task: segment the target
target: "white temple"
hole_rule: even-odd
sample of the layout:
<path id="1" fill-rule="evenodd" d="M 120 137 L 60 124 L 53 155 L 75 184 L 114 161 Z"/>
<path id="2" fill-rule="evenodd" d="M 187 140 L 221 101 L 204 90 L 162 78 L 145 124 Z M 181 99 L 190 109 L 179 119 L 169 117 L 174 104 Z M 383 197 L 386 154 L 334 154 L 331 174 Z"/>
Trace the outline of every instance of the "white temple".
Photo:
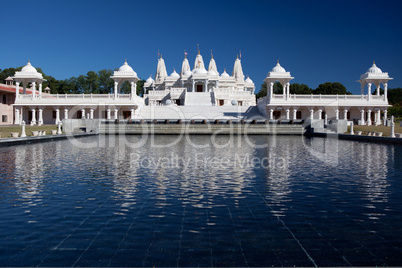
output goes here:
<path id="1" fill-rule="evenodd" d="M 149 77 L 144 86 L 147 93 L 144 95 L 145 103 L 152 106 L 165 105 L 171 103 L 182 106 L 231 106 L 235 105 L 242 106 L 255 106 L 256 102 L 254 93 L 255 87 L 253 82 L 250 78 L 244 79 L 240 58 L 235 59 L 233 71 L 231 76 L 224 71 L 220 76 L 216 64 L 212 54 L 207 71 L 204 64 L 203 58 L 198 49 L 198 54 L 195 59 L 193 71 L 191 70 L 186 53 L 182 65 L 180 75 L 174 70 L 168 77 L 165 64 L 162 55 L 158 60 L 157 70 L 155 76 L 155 80 Z"/>
<path id="2" fill-rule="evenodd" d="M 290 81 L 294 78 L 279 63 L 270 71 L 265 79 L 268 88 L 267 92 L 267 96 L 258 100 L 258 107 L 261 113 L 271 120 L 288 120 L 309 119 L 328 120 L 332 119 L 353 121 L 357 124 L 362 125 L 378 125 L 382 123 L 381 118 L 381 111 L 386 119 L 387 115 L 387 109 L 389 106 L 387 96 L 388 81 L 392 79 L 384 72 L 373 63 L 372 67 L 364 74 L 360 76 L 361 90 L 361 95 L 312 95 L 290 94 Z M 273 88 L 275 81 L 279 81 L 283 87 L 283 94 L 273 94 Z M 371 95 L 371 93 L 373 83 L 377 89 L 377 95 Z M 380 96 L 380 87 L 382 83 L 384 86 L 384 94 Z M 367 87 L 367 94 L 364 93 L 365 84 Z"/>
<path id="3" fill-rule="evenodd" d="M 382 115 L 386 118 L 389 105 L 387 99 L 388 81 L 392 79 L 384 72 L 374 64 L 357 81 L 361 83 L 362 95 L 310 95 L 290 94 L 290 81 L 294 78 L 278 62 L 265 78 L 268 88 L 267 96 L 258 100 L 257 106 L 254 92 L 255 86 L 252 80 L 244 77 L 240 58 L 235 60 L 231 76 L 225 70 L 220 74 L 215 60 L 212 54 L 207 70 L 204 64 L 203 58 L 198 50 L 192 71 L 186 53 L 179 74 L 175 70 L 168 76 L 163 57 L 159 57 L 154 81 L 150 76 L 144 85 L 144 96 L 138 96 L 136 92 L 137 74 L 126 61 L 111 77 L 114 81 L 114 94 L 49 94 L 42 91 L 43 76 L 29 63 L 12 77 L 16 85 L 16 96 L 14 104 L 14 124 L 21 124 L 23 120 L 31 125 L 40 124 L 56 124 L 65 119 L 152 119 L 193 118 L 212 119 L 223 118 L 230 119 L 235 118 L 239 119 L 252 118 L 275 120 L 342 120 L 353 121 L 357 124 L 363 125 L 382 124 Z M 122 94 L 119 89 L 126 80 L 131 84 L 131 94 Z M 283 94 L 273 94 L 273 84 L 278 81 L 283 85 Z M 375 95 L 371 93 L 373 85 L 378 89 Z M 384 88 L 384 95 L 379 91 L 382 83 Z M 363 92 L 367 84 L 367 93 Z M 28 83 L 31 87 L 27 92 Z M 21 93 L 20 85 L 24 86 Z M 38 84 L 39 90 L 35 90 Z"/>

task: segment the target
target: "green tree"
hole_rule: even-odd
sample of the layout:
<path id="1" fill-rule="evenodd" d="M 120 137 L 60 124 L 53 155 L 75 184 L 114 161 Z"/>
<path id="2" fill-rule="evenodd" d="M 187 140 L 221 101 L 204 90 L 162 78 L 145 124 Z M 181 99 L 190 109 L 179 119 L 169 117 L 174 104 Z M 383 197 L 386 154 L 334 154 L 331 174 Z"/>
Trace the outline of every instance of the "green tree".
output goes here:
<path id="1" fill-rule="evenodd" d="M 290 84 L 290 94 L 312 94 L 313 92 L 313 90 L 306 85 L 304 84 L 293 83 L 295 84 Z"/>
<path id="2" fill-rule="evenodd" d="M 343 95 L 348 94 L 346 95 L 351 95 L 351 94 L 341 83 L 337 82 L 331 83 L 333 82 L 327 82 L 323 84 L 321 84 L 314 90 L 313 94 L 333 95 L 337 94 L 339 95 Z"/>
<path id="3" fill-rule="evenodd" d="M 99 93 L 102 94 L 106 94 L 111 93 L 114 86 L 114 80 L 109 77 L 112 76 L 113 72 L 112 70 L 108 70 L 104 69 L 105 70 L 101 70 L 98 72 L 99 82 Z"/>
<path id="4" fill-rule="evenodd" d="M 402 88 L 396 88 L 394 89 L 389 89 L 387 93 L 388 100 L 391 105 L 402 105 Z"/>
<path id="5" fill-rule="evenodd" d="M 265 81 L 261 86 L 260 90 L 259 91 L 256 95 L 256 99 L 258 100 L 258 99 L 263 97 L 267 95 L 267 85 Z"/>
<path id="6" fill-rule="evenodd" d="M 99 77 L 97 73 L 93 71 L 89 71 L 86 76 L 86 81 L 85 81 L 87 85 L 86 86 L 88 93 L 92 93 L 95 94 L 99 93 Z"/>

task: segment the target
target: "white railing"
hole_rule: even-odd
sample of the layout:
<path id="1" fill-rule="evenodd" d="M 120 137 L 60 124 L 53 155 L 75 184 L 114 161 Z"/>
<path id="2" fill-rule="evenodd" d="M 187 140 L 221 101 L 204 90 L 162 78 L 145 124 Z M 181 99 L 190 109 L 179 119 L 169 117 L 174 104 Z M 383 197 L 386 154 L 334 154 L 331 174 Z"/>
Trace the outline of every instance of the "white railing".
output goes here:
<path id="1" fill-rule="evenodd" d="M 290 94 L 288 100 L 368 100 L 368 95 L 320 95 L 322 94 L 317 95 L 309 94 L 310 95 L 302 94 Z M 272 100 L 273 99 L 287 99 L 285 98 L 287 97 L 282 94 L 273 94 Z M 385 96 L 381 95 L 382 96 L 375 95 L 371 95 L 370 99 L 375 100 L 383 100 Z"/>

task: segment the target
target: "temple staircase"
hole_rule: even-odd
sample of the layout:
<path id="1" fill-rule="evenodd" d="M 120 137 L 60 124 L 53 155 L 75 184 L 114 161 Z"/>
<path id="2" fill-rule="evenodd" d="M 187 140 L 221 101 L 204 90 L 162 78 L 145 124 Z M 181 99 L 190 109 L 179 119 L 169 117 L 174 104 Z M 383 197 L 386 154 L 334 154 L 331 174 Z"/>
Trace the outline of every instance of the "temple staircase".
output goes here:
<path id="1" fill-rule="evenodd" d="M 185 101 L 185 106 L 210 106 L 214 105 L 213 96 L 213 92 L 186 92 Z"/>

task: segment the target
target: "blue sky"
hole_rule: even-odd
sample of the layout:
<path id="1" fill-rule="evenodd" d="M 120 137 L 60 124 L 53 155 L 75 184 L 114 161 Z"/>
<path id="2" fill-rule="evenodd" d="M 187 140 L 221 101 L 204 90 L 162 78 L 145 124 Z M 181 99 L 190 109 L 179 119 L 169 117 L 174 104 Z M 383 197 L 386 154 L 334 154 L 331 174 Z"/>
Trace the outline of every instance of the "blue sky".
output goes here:
<path id="1" fill-rule="evenodd" d="M 59 79 L 65 79 L 92 71 L 119 68 L 126 59 L 140 77 L 145 79 L 155 73 L 159 48 L 165 60 L 169 75 L 174 69 L 180 71 L 185 49 L 192 67 L 197 51 L 197 43 L 207 66 L 212 49 L 220 74 L 225 68 L 231 73 L 237 55 L 241 49 L 243 73 L 249 75 L 259 89 L 268 72 L 275 66 L 277 60 L 295 78 L 291 83 L 303 83 L 313 88 L 324 82 L 342 82 L 353 94 L 359 94 L 360 86 L 355 81 L 376 61 L 376 65 L 395 79 L 389 82 L 389 88 L 402 87 L 402 1 L 345 1 L 341 0 L 333 1 L 218 1 L 86 1 L 60 1 L 27 1 L 2 1 L 1 8 L 2 42 L 0 56 L 0 69 L 25 65 L 30 58 L 33 67 L 41 67 L 45 73 Z"/>

